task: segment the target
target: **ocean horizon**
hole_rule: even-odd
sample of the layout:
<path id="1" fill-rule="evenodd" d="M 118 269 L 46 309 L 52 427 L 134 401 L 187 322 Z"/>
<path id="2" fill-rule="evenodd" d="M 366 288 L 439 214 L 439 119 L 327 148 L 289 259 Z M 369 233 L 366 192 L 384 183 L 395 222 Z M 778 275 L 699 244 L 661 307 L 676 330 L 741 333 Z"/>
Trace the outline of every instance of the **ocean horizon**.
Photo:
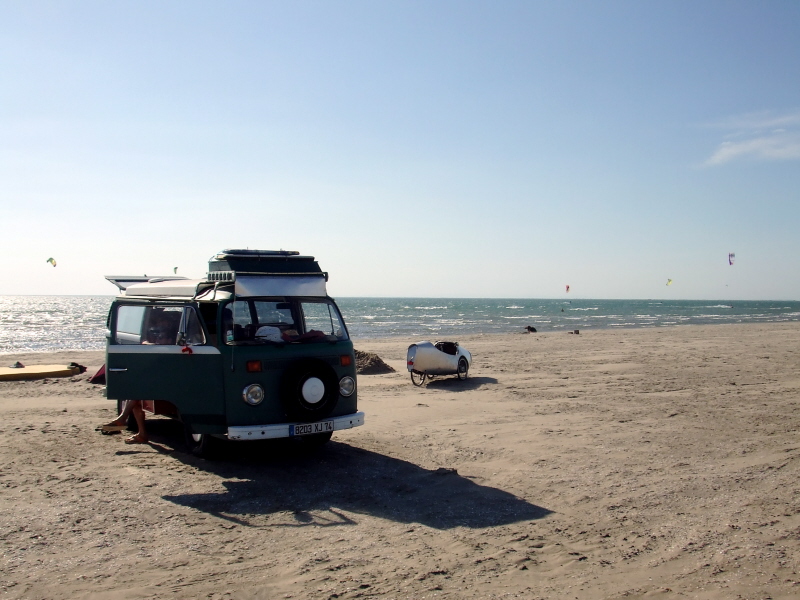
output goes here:
<path id="1" fill-rule="evenodd" d="M 756 323 L 800 321 L 800 301 L 663 300 L 657 299 L 631 300 L 475 298 L 413 298 L 341 297 L 336 299 L 353 340 L 398 337 L 406 337 L 409 341 L 480 334 L 520 333 L 529 325 L 541 332 L 600 329 L 643 328 L 734 323 Z M 73 350 L 102 350 L 105 346 L 106 317 L 114 295 L 90 296 L 8 296 L 0 296 L 0 354 Z"/>

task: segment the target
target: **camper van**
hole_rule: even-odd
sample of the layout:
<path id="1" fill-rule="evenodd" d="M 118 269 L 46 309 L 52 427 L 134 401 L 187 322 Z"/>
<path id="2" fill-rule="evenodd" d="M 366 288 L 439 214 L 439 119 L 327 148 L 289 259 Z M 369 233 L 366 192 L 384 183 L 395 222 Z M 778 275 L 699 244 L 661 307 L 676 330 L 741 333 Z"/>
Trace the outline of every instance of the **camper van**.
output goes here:
<path id="1" fill-rule="evenodd" d="M 187 445 L 197 455 L 208 455 L 220 440 L 250 440 L 297 437 L 314 446 L 329 441 L 333 432 L 364 425 L 364 413 L 357 410 L 357 386 L 354 350 L 342 315 L 326 288 L 328 277 L 314 258 L 291 251 L 223 250 L 211 258 L 206 278 L 107 276 L 120 290 L 109 311 L 106 364 L 107 398 L 117 400 L 119 409 L 123 400 L 142 400 L 146 411 L 179 419 L 184 426 Z"/>

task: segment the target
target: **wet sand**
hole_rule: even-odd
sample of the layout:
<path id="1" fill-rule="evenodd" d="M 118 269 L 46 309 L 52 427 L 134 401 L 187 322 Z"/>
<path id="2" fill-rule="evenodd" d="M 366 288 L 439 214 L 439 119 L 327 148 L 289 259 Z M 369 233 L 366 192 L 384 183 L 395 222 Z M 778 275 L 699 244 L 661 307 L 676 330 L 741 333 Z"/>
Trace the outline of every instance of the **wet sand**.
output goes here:
<path id="1" fill-rule="evenodd" d="M 357 349 L 376 353 L 398 372 L 359 377 L 359 402 L 366 415 L 366 426 L 339 434 L 322 450 L 310 453 L 297 441 L 231 444 L 220 461 L 203 460 L 186 453 L 178 424 L 163 418 L 149 420 L 150 446 L 125 446 L 120 435 L 100 435 L 93 428 L 112 417 L 115 404 L 86 380 L 103 361 L 102 353 L 62 353 L 2 356 L 3 363 L 48 364 L 75 361 L 90 367 L 85 375 L 64 379 L 0 383 L 0 513 L 3 555 L 0 576 L 3 598 L 206 598 L 210 599 L 337 598 L 614 598 L 787 599 L 800 597 L 800 323 L 709 326 L 477 336 L 458 339 L 475 357 L 468 381 L 439 377 L 421 388 L 413 387 L 404 366 L 408 340 L 356 341 Z"/>

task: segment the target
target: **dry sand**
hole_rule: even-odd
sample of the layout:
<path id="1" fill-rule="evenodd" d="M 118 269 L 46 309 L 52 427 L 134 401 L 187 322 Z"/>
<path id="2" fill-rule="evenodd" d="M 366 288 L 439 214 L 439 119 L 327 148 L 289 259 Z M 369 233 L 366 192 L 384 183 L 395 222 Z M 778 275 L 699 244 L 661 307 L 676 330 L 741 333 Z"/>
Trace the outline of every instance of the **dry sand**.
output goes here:
<path id="1" fill-rule="evenodd" d="M 650 598 L 788 599 L 800 597 L 800 411 L 800 324 L 697 326 L 660 329 L 468 337 L 458 340 L 475 355 L 470 379 L 438 378 L 423 388 L 414 388 L 405 369 L 406 340 L 359 341 L 357 348 L 381 355 L 398 373 L 359 377 L 360 406 L 367 414 L 366 426 L 338 434 L 322 451 L 309 454 L 296 442 L 238 444 L 220 461 L 203 461 L 186 453 L 176 424 L 163 418 L 149 421 L 152 446 L 125 446 L 120 435 L 101 436 L 93 427 L 113 416 L 113 404 L 85 380 L 103 360 L 100 353 L 3 356 L 6 362 L 79 362 L 91 367 L 85 375 L 71 379 L 0 383 L 0 516 L 3 556 L 0 571 L 1 598 L 206 598 L 210 599 L 339 598 Z"/>

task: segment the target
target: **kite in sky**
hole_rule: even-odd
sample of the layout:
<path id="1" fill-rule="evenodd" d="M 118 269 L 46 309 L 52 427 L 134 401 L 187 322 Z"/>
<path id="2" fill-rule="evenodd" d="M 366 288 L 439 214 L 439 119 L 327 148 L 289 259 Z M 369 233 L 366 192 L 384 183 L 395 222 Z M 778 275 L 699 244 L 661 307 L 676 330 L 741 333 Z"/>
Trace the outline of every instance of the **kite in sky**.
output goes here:
<path id="1" fill-rule="evenodd" d="M 176 274 L 178 269 L 178 267 L 174 267 L 174 274 Z"/>
<path id="2" fill-rule="evenodd" d="M 566 293 L 569 293 L 570 289 L 570 285 L 566 285 Z"/>
<path id="3" fill-rule="evenodd" d="M 728 256 L 729 265 L 733 265 L 735 260 L 735 253 L 731 252 Z"/>
<path id="4" fill-rule="evenodd" d="M 672 279 L 668 279 L 666 285 L 669 286 L 671 285 L 673 280 Z"/>
<path id="5" fill-rule="evenodd" d="M 57 264 L 55 259 L 51 257 L 52 258 L 48 258 L 46 262 L 52 264 L 53 267 L 56 267 L 56 263 Z"/>

